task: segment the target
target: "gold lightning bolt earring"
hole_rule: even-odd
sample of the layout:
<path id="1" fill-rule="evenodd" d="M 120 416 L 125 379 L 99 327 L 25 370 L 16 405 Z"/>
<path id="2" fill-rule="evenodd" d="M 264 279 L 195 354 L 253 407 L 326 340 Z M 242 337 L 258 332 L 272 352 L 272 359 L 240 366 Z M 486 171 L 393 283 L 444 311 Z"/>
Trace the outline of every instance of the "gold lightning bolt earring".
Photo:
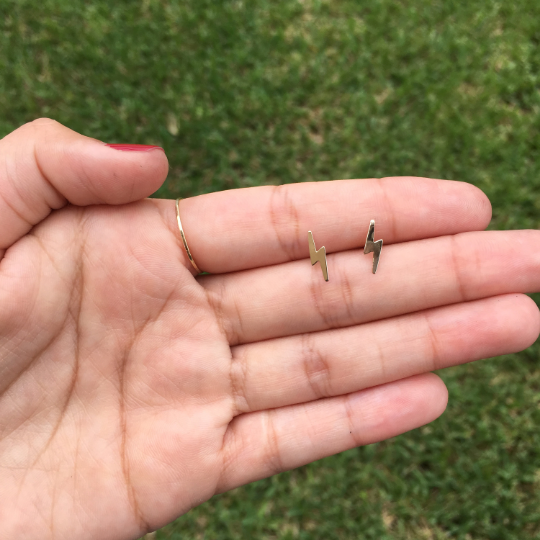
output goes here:
<path id="1" fill-rule="evenodd" d="M 373 264 L 372 271 L 375 275 L 378 266 L 383 244 L 383 240 L 374 241 L 374 236 L 375 220 L 371 220 L 370 223 L 365 245 L 364 250 L 364 254 L 368 254 L 373 252 Z"/>
<path id="2" fill-rule="evenodd" d="M 312 266 L 319 262 L 320 264 L 324 279 L 327 281 L 329 280 L 328 275 L 327 262 L 326 255 L 326 251 L 324 246 L 317 250 L 315 244 L 312 233 L 311 231 L 308 231 L 308 238 L 310 257 Z"/>

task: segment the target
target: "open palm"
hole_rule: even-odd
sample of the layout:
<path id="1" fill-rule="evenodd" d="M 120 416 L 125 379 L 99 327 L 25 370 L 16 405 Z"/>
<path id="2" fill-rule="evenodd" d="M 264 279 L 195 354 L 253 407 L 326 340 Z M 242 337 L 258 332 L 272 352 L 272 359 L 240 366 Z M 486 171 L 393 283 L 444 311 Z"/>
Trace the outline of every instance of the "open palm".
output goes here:
<path id="1" fill-rule="evenodd" d="M 195 261 L 210 275 L 195 276 L 179 238 L 173 201 L 143 199 L 163 183 L 168 168 L 163 151 L 121 152 L 76 134 L 51 121 L 43 120 L 24 126 L 0 142 L 0 376 L 0 538 L 79 539 L 129 539 L 161 526 L 215 494 L 346 449 L 391 437 L 431 421 L 443 412 L 447 397 L 445 386 L 430 370 L 526 348 L 537 338 L 540 321 L 535 303 L 520 293 L 539 290 L 540 234 L 535 231 L 479 232 L 490 220 L 490 204 L 478 189 L 463 183 L 411 178 L 334 182 L 236 190 L 184 200 L 181 204 L 182 219 Z M 371 273 L 372 255 L 365 256 L 362 249 L 370 219 L 376 219 L 375 237 L 385 242 L 377 275 Z M 307 231 L 312 229 L 317 247 L 327 246 L 330 282 L 309 261 Z"/>

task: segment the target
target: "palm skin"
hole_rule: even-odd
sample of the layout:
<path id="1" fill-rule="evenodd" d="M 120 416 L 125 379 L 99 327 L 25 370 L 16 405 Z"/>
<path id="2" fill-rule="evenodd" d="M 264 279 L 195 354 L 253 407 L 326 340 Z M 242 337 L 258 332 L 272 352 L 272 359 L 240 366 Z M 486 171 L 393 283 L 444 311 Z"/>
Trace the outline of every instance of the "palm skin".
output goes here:
<path id="1" fill-rule="evenodd" d="M 0 446 L 4 467 L 3 489 L 16 494 L 14 504 L 33 501 L 38 514 L 51 529 L 51 536 L 67 527 L 66 520 L 85 524 L 74 536 L 82 539 L 90 526 L 83 516 L 100 516 L 93 533 L 130 538 L 174 518 L 175 513 L 189 508 L 214 494 L 221 469 L 220 452 L 225 431 L 232 417 L 229 376 L 231 352 L 201 287 L 182 263 L 177 242 L 154 203 L 147 200 L 118 209 L 105 208 L 77 209 L 72 207 L 58 212 L 12 248 L 4 261 L 3 291 L 19 291 L 12 305 L 5 305 L 2 311 L 3 345 L 19 342 L 14 353 L 5 355 L 0 408 L 2 427 Z M 27 445 L 21 456 L 16 443 L 22 439 Z M 43 484 L 42 475 L 48 471 L 55 474 Z M 42 487 L 38 501 L 35 497 L 36 484 Z M 36 525 L 24 515 L 27 528 Z M 10 523 L 10 511 L 2 521 Z"/>
<path id="2" fill-rule="evenodd" d="M 398 227 L 381 228 L 385 242 L 377 282 L 369 281 L 370 258 L 361 258 L 362 270 L 356 268 L 362 242 L 357 233 L 342 233 L 351 216 L 326 217 L 329 232 L 316 247 L 334 241 L 337 253 L 329 258 L 330 284 L 326 287 L 318 268 L 309 265 L 307 235 L 303 246 L 303 224 L 320 198 L 322 205 L 332 192 L 343 207 L 352 190 L 379 189 L 379 183 L 292 187 L 285 192 L 264 188 L 185 201 L 186 231 L 197 262 L 215 275 L 195 277 L 178 237 L 173 202 L 144 199 L 164 178 L 162 155 L 129 155 L 107 149 L 47 121 L 22 128 L 25 138 L 55 140 L 67 147 L 90 145 L 110 166 L 120 186 L 110 200 L 110 187 L 99 179 L 106 168 L 74 167 L 74 175 L 55 172 L 58 167 L 85 160 L 74 151 L 64 151 L 54 164 L 42 157 L 35 191 L 45 190 L 46 212 L 36 203 L 21 207 L 17 182 L 33 182 L 31 173 L 0 176 L 1 201 L 14 214 L 2 241 L 5 254 L 0 264 L 0 476 L 2 538 L 136 538 L 163 525 L 218 492 L 351 447 L 384 439 L 431 421 L 444 411 L 447 396 L 443 383 L 429 370 L 524 348 L 537 338 L 539 325 L 538 310 L 528 298 L 516 293 L 537 289 L 539 259 L 535 255 L 524 256 L 512 266 L 491 245 L 522 253 L 522 245 L 540 244 L 537 233 L 468 233 L 486 226 L 485 198 L 472 189 L 420 180 L 390 181 L 395 192 L 402 184 L 444 190 L 443 203 L 430 196 L 417 204 L 419 213 L 435 216 L 437 225 L 416 226 L 418 216 L 393 204 Z M 420 248 L 430 250 L 433 266 L 418 270 L 412 263 Z M 16 132 L 3 146 L 4 155 L 22 143 Z M 81 201 L 75 175 L 92 186 Z M 452 189 L 465 209 L 457 218 Z M 471 253 L 476 254 L 475 274 L 467 275 Z M 260 213 L 262 224 L 241 231 L 243 223 L 256 223 Z M 290 245 L 284 237 L 292 220 Z"/>

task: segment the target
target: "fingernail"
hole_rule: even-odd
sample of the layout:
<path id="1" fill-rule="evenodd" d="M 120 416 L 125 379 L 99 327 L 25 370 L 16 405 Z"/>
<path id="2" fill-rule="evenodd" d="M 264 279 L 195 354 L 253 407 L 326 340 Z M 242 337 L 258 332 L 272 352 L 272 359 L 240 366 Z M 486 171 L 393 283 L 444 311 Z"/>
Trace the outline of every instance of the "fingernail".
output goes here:
<path id="1" fill-rule="evenodd" d="M 159 146 L 153 145 L 128 144 L 127 144 L 105 144 L 109 147 L 117 150 L 131 152 L 135 151 L 136 152 L 147 152 L 156 149 L 163 150 L 163 148 Z"/>

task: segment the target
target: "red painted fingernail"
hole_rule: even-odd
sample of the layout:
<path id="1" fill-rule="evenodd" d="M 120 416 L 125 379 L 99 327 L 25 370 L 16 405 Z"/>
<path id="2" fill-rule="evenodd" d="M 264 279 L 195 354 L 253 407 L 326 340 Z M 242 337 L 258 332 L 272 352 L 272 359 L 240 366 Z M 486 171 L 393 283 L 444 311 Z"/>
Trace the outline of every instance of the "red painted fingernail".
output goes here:
<path id="1" fill-rule="evenodd" d="M 159 146 L 153 145 L 128 144 L 105 144 L 109 147 L 117 150 L 124 151 L 132 151 L 145 152 L 157 149 L 163 150 L 163 148 Z"/>

